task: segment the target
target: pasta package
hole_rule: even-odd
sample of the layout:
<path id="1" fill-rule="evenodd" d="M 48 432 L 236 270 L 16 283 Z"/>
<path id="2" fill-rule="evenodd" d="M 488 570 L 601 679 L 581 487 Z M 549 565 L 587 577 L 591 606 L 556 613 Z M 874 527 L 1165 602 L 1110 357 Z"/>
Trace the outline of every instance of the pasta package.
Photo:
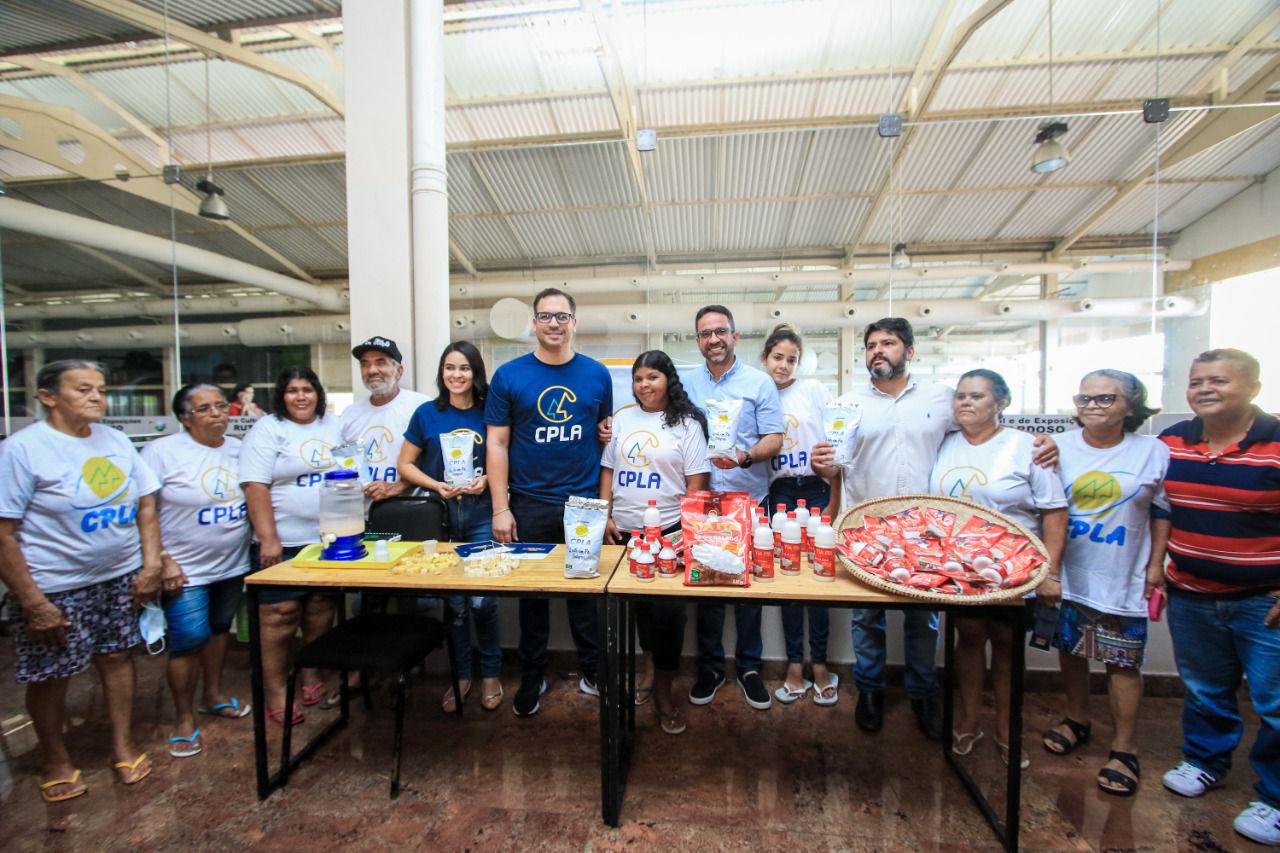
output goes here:
<path id="1" fill-rule="evenodd" d="M 686 493 L 681 502 L 681 530 L 685 568 L 684 584 L 691 586 L 709 585 L 750 586 L 751 513 L 755 505 L 748 494 L 740 492 L 707 492 Z"/>
<path id="2" fill-rule="evenodd" d="M 708 438 L 708 458 L 723 458 L 737 461 L 736 439 L 742 408 L 742 400 L 709 400 L 705 401 L 707 406 Z"/>
<path id="3" fill-rule="evenodd" d="M 608 518 L 608 502 L 602 499 L 571 496 L 566 502 L 563 522 L 566 553 L 564 574 L 566 578 L 593 578 L 599 576 L 598 565 Z"/>
<path id="4" fill-rule="evenodd" d="M 835 453 L 832 464 L 845 465 L 851 464 L 862 417 L 862 408 L 858 403 L 843 404 L 833 403 L 826 406 L 823 417 L 823 430 L 825 439 L 833 446 Z"/>
<path id="5" fill-rule="evenodd" d="M 445 481 L 451 487 L 469 487 L 475 482 L 475 471 L 472 458 L 474 435 L 469 429 L 439 434 Z"/>

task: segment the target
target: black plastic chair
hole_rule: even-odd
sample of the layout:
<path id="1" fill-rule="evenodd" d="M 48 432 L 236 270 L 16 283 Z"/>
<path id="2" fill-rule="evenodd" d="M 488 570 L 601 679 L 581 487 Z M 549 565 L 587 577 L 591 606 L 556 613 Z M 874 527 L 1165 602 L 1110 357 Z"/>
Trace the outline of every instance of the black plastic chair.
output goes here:
<path id="1" fill-rule="evenodd" d="M 391 673 L 397 676 L 393 757 L 394 764 L 389 797 L 396 799 L 399 789 L 405 696 L 411 670 L 443 643 L 447 646 L 454 692 L 458 696 L 458 676 L 451 636 L 438 619 L 421 615 L 369 614 L 347 620 L 307 645 L 296 655 L 289 672 L 285 708 L 293 708 L 297 673 L 304 668 L 340 670 L 340 721 L 345 724 L 350 715 L 347 676 L 349 672 L 361 672 L 366 710 L 373 708 L 367 687 L 370 673 Z M 287 784 L 290 766 L 292 723 L 292 714 L 285 714 L 280 785 Z"/>
<path id="2" fill-rule="evenodd" d="M 369 509 L 367 527 L 370 532 L 399 534 L 406 541 L 444 540 L 448 535 L 448 516 L 447 509 L 442 499 L 435 495 L 407 495 L 392 497 L 373 503 Z"/>

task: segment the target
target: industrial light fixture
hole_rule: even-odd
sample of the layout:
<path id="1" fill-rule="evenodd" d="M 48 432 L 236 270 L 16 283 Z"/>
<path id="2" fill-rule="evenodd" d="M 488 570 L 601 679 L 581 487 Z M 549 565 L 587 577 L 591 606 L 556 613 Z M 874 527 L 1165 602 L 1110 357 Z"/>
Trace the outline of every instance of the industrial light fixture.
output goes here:
<path id="1" fill-rule="evenodd" d="M 2 178 L 0 178 L 0 196 L 3 196 L 7 194 L 7 189 L 5 184 Z"/>
<path id="2" fill-rule="evenodd" d="M 1068 150 L 1056 139 L 1067 132 L 1069 126 L 1064 122 L 1050 122 L 1040 126 L 1035 139 L 1036 147 L 1033 151 L 1031 170 L 1040 174 L 1051 173 L 1068 165 L 1070 161 Z"/>
<path id="3" fill-rule="evenodd" d="M 911 260 L 907 252 L 905 243 L 898 243 L 894 247 L 891 259 L 891 268 L 896 270 L 907 269 L 911 267 Z"/>
<path id="4" fill-rule="evenodd" d="M 212 167 L 210 72 L 210 57 L 206 56 L 205 63 L 206 142 L 206 176 L 196 184 L 196 189 L 206 195 L 199 205 L 199 215 L 204 218 L 222 221 L 229 220 L 230 216 L 223 189 L 213 182 Z"/>
<path id="5" fill-rule="evenodd" d="M 1048 174 L 1067 166 L 1070 161 L 1068 151 L 1058 138 L 1067 132 L 1069 126 L 1064 122 L 1051 120 L 1040 126 L 1034 140 L 1036 146 L 1032 153 L 1031 170 L 1038 174 Z M 1054 102 L 1053 34 L 1053 0 L 1048 0 L 1048 48 L 1049 106 L 1051 110 Z"/>

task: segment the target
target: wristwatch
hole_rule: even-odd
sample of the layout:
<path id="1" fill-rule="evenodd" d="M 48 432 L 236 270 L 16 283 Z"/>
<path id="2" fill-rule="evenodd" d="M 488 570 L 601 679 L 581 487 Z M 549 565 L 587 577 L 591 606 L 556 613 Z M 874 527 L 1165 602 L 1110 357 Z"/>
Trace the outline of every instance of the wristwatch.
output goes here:
<path id="1" fill-rule="evenodd" d="M 746 469 L 750 468 L 754 461 L 749 452 L 745 453 L 745 459 L 740 463 L 739 467 L 742 469 Z"/>

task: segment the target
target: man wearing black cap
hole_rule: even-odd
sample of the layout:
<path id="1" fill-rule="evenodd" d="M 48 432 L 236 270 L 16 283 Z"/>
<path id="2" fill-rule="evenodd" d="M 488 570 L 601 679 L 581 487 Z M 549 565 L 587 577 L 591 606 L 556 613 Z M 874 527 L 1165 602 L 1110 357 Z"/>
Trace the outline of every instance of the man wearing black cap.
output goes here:
<path id="1" fill-rule="evenodd" d="M 345 442 L 360 442 L 366 464 L 365 493 L 370 500 L 379 500 L 403 493 L 408 485 L 398 480 L 397 462 L 406 429 L 414 413 L 421 404 L 430 401 L 426 395 L 400 387 L 399 382 L 403 374 L 402 355 L 393 339 L 375 335 L 352 349 L 352 354 L 359 361 L 362 382 L 370 394 L 369 399 L 356 402 L 344 411 L 342 417 L 342 437 Z"/>

